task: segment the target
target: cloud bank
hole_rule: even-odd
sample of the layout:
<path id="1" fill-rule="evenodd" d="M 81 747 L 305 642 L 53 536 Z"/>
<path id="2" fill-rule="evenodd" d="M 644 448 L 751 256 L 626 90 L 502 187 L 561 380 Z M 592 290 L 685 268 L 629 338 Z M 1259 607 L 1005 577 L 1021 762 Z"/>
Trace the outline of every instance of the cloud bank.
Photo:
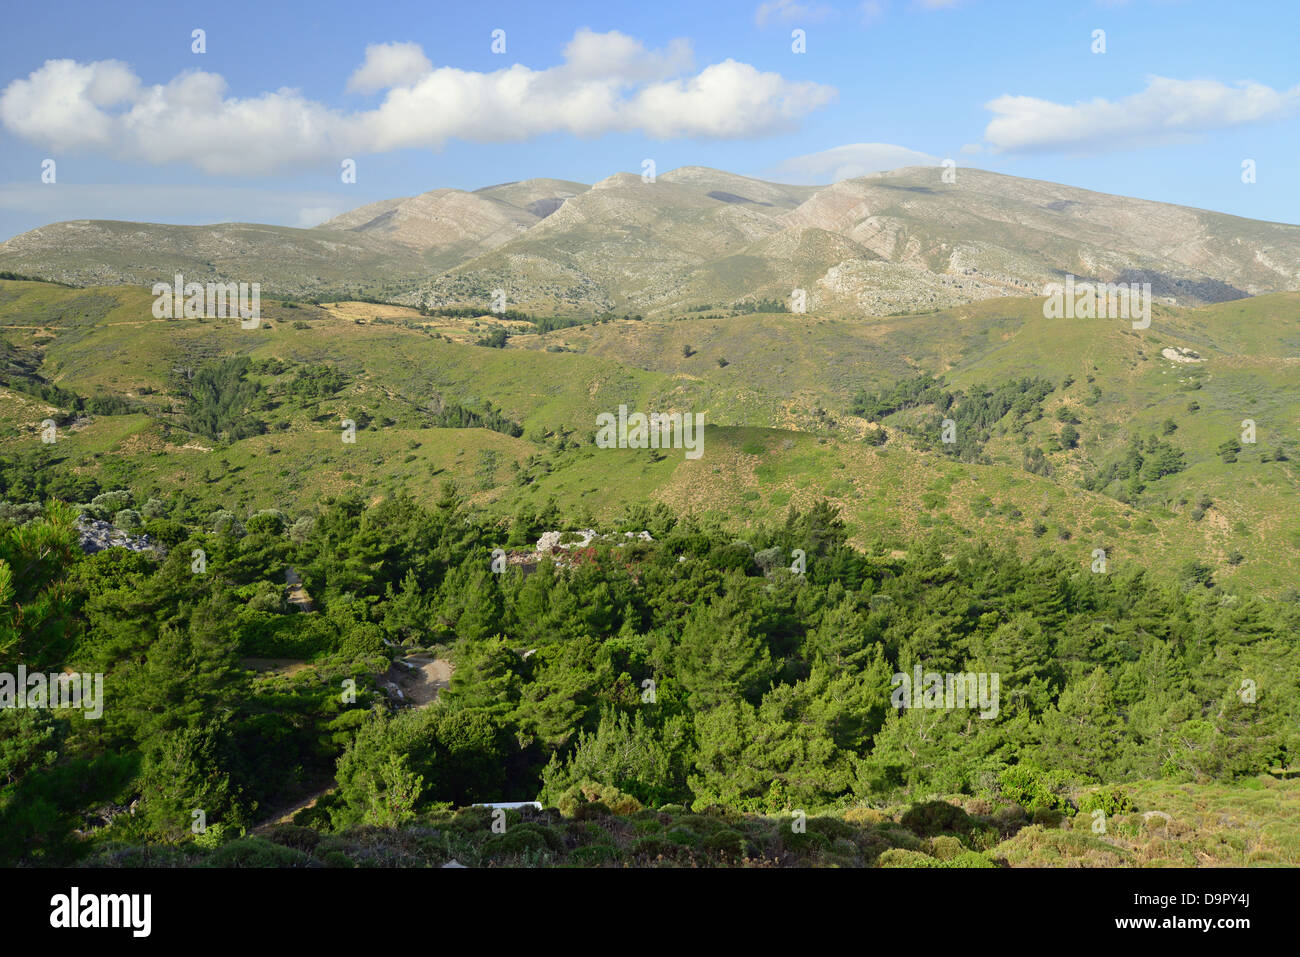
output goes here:
<path id="1" fill-rule="evenodd" d="M 792 130 L 805 115 L 832 101 L 837 91 L 828 85 L 790 80 L 731 58 L 691 73 L 691 46 L 680 39 L 657 51 L 616 30 L 601 34 L 582 28 L 566 47 L 562 64 L 539 71 L 517 64 L 487 73 L 434 66 L 416 43 L 373 44 L 347 83 L 348 92 L 384 95 L 376 107 L 350 112 L 328 107 L 287 88 L 247 98 L 229 97 L 224 77 L 203 71 L 186 72 L 163 84 L 145 85 L 128 64 L 112 60 L 83 63 L 68 59 L 50 60 L 26 78 L 12 81 L 0 94 L 0 121 L 9 132 L 55 152 L 94 151 L 122 160 L 155 164 L 185 163 L 216 175 L 253 175 L 406 148 L 439 148 L 448 141 L 516 142 L 555 132 L 589 138 L 610 133 L 641 133 L 657 138 L 732 139 Z"/>
<path id="2" fill-rule="evenodd" d="M 1142 92 L 1113 101 L 1100 98 L 1068 105 L 1026 96 L 1003 95 L 985 105 L 994 115 L 983 135 L 994 152 L 1031 152 L 1055 150 L 1094 152 L 1159 145 L 1210 130 L 1283 119 L 1300 113 L 1300 86 L 1281 92 L 1257 83 L 1228 84 L 1207 80 L 1180 80 L 1151 76 Z"/>

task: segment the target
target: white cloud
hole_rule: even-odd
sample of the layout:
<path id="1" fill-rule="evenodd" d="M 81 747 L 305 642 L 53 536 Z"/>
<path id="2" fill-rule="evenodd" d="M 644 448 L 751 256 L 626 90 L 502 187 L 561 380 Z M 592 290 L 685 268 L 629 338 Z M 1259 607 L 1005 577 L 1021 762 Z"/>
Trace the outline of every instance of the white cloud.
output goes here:
<path id="1" fill-rule="evenodd" d="M 126 64 L 111 59 L 83 65 L 67 59 L 48 61 L 26 81 L 14 81 L 0 97 L 0 121 L 26 138 L 37 140 L 57 150 L 85 145 L 100 146 L 109 144 L 113 134 L 111 117 L 104 109 L 141 98 L 140 83 Z M 33 82 L 39 73 L 41 81 Z"/>
<path id="2" fill-rule="evenodd" d="M 666 79 L 690 69 L 694 63 L 690 42 L 683 38 L 673 39 L 663 51 L 647 51 L 639 40 L 616 31 L 602 34 L 581 27 L 563 51 L 566 74 L 583 78 L 616 78 L 629 83 L 634 82 Z"/>
<path id="3" fill-rule="evenodd" d="M 756 24 L 761 28 L 774 19 L 787 23 L 796 21 L 811 22 L 821 22 L 832 12 L 830 7 L 823 3 L 800 3 L 795 0 L 769 0 L 758 7 L 755 17 Z"/>
<path id="4" fill-rule="evenodd" d="M 833 88 L 810 82 L 791 83 L 776 73 L 761 73 L 751 65 L 728 59 L 722 63 L 713 65 L 686 81 L 676 80 L 653 85 L 641 91 L 632 105 L 631 116 L 634 125 L 659 138 L 692 137 L 743 137 L 753 128 L 769 131 L 791 128 L 797 119 L 828 102 L 835 94 Z"/>
<path id="5" fill-rule="evenodd" d="M 936 157 L 900 146 L 880 143 L 863 143 L 845 145 L 785 160 L 761 175 L 780 181 L 815 185 L 863 176 L 869 173 L 911 166 L 925 166 L 938 165 L 940 160 Z"/>
<path id="6" fill-rule="evenodd" d="M 590 137 L 615 132 L 642 132 L 655 137 L 744 138 L 792 128 L 803 116 L 835 98 L 835 88 L 811 82 L 797 82 L 729 59 L 688 76 L 692 53 L 686 40 L 675 41 L 662 50 L 647 50 L 641 42 L 617 31 L 602 34 L 583 29 L 576 32 L 559 66 L 536 70 L 517 64 L 489 73 L 432 66 L 417 44 L 373 44 L 348 82 L 348 90 L 385 93 L 375 108 L 346 113 L 305 98 L 298 90 L 282 89 L 246 98 L 230 97 L 222 76 L 200 71 L 183 73 L 164 84 L 145 86 L 127 65 L 112 60 L 83 64 L 70 60 L 51 60 L 24 79 L 13 80 L 0 95 L 0 124 L 19 137 L 57 151 L 94 150 L 118 159 L 156 164 L 185 162 L 217 175 L 259 175 L 278 169 L 340 162 L 343 158 L 407 148 L 440 148 L 446 141 L 515 142 L 554 132 Z"/>
<path id="7" fill-rule="evenodd" d="M 1069 106 L 1027 96 L 1004 95 L 985 105 L 995 115 L 985 130 L 985 139 L 995 152 L 1027 152 L 1053 150 L 1097 151 L 1157 145 L 1209 130 L 1287 118 L 1300 112 L 1300 86 L 1281 92 L 1257 83 L 1241 83 L 1231 86 L 1217 81 L 1201 80 L 1186 81 L 1151 76 L 1144 91 L 1113 101 L 1099 98 Z"/>
<path id="8" fill-rule="evenodd" d="M 397 86 L 410 84 L 432 71 L 433 66 L 417 43 L 368 44 L 363 65 L 355 71 L 348 81 L 347 88 L 349 92 L 371 93 Z"/>

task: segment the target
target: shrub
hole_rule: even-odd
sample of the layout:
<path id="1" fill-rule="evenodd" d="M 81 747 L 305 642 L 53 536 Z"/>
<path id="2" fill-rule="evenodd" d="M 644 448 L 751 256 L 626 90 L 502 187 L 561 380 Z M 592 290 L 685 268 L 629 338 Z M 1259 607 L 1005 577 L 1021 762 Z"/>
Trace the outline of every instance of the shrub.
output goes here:
<path id="1" fill-rule="evenodd" d="M 853 826 L 838 818 L 826 816 L 808 818 L 807 825 L 809 831 L 824 835 L 829 839 L 842 838 L 852 838 L 857 832 Z"/>
<path id="2" fill-rule="evenodd" d="M 282 535 L 287 525 L 287 517 L 279 509 L 265 509 L 251 516 L 245 526 L 248 533 L 275 536 Z"/>
<path id="3" fill-rule="evenodd" d="M 509 826 L 504 833 L 494 834 L 484 842 L 483 853 L 485 857 L 495 860 L 522 855 L 528 852 L 551 850 L 550 843 L 537 827 L 527 822 Z"/>
<path id="4" fill-rule="evenodd" d="M 194 837 L 194 845 L 209 850 L 215 849 L 239 836 L 236 831 L 225 824 L 218 822 L 207 826 L 205 830 Z"/>
<path id="5" fill-rule="evenodd" d="M 968 833 L 974 826 L 974 821 L 961 808 L 943 801 L 931 801 L 916 805 L 902 815 L 901 824 L 920 837 L 929 837 L 937 834 Z"/>
<path id="6" fill-rule="evenodd" d="M 881 823 L 890 820 L 889 816 L 881 810 L 865 807 L 851 807 L 844 812 L 843 817 L 844 821 L 854 824 L 862 824 L 871 825 Z"/>
<path id="7" fill-rule="evenodd" d="M 118 512 L 129 507 L 131 503 L 131 496 L 128 490 L 115 490 L 96 495 L 91 501 L 87 509 L 93 517 L 104 520 Z"/>
<path id="8" fill-rule="evenodd" d="M 936 866 L 938 862 L 934 859 L 918 851 L 909 850 L 900 848 L 891 848 L 881 854 L 877 860 L 877 866 L 884 868 L 927 868 Z"/>
<path id="9" fill-rule="evenodd" d="M 998 779 L 1000 794 L 1031 812 L 1042 810 L 1057 810 L 1073 814 L 1073 809 L 1061 793 L 1068 781 L 1068 775 L 1058 771 L 1049 772 L 1029 765 L 1019 764 L 1004 769 Z"/>
<path id="10" fill-rule="evenodd" d="M 785 851 L 812 854 L 829 850 L 831 846 L 831 840 L 825 835 L 812 830 L 801 832 L 794 832 L 788 824 L 784 824 L 778 829 L 781 846 Z"/>
<path id="11" fill-rule="evenodd" d="M 929 849 L 932 856 L 941 861 L 952 861 L 967 850 L 957 837 L 951 835 L 939 835 L 929 839 Z"/>
<path id="12" fill-rule="evenodd" d="M 563 816 L 584 820 L 611 814 L 629 815 L 643 809 L 643 805 L 637 799 L 613 786 L 591 781 L 586 781 L 567 788 L 555 801 L 555 806 Z"/>
<path id="13" fill-rule="evenodd" d="M 582 821 L 595 819 L 609 816 L 611 809 L 602 802 L 595 801 L 579 804 L 574 810 L 573 815 L 574 819 Z"/>
<path id="14" fill-rule="evenodd" d="M 149 498 L 141 509 L 141 514 L 143 518 L 150 519 L 160 518 L 165 516 L 168 510 L 168 505 L 164 502 L 156 498 Z"/>
<path id="15" fill-rule="evenodd" d="M 293 815 L 292 820 L 293 824 L 306 828 L 315 829 L 329 826 L 331 819 L 328 807 L 320 805 L 319 801 L 316 805 L 302 809 Z"/>
<path id="16" fill-rule="evenodd" d="M 711 853 L 734 857 L 740 856 L 746 844 L 745 838 L 740 832 L 730 828 L 723 828 L 709 835 L 704 841 L 704 848 Z"/>
<path id="17" fill-rule="evenodd" d="M 1109 786 L 1085 795 L 1079 802 L 1079 810 L 1083 813 L 1090 813 L 1095 810 L 1100 809 L 1108 817 L 1123 813 L 1130 813 L 1137 810 L 1133 800 L 1124 790 L 1116 786 Z"/>
<path id="18" fill-rule="evenodd" d="M 974 851 L 965 851 L 941 865 L 946 867 L 967 868 L 996 868 L 998 865 L 984 855 Z"/>
<path id="19" fill-rule="evenodd" d="M 644 837 L 637 841 L 630 850 L 634 856 L 649 858 L 656 858 L 660 857 L 673 858 L 680 852 L 680 846 L 659 837 Z"/>
<path id="20" fill-rule="evenodd" d="M 924 842 L 911 831 L 894 824 L 878 827 L 877 834 L 892 846 L 910 850 L 918 850 L 924 846 Z"/>
<path id="21" fill-rule="evenodd" d="M 310 856 L 298 849 L 279 845 L 258 837 L 245 837 L 226 844 L 212 852 L 208 860 L 210 865 L 220 867 L 282 868 L 307 866 L 310 861 Z"/>
<path id="22" fill-rule="evenodd" d="M 1033 811 L 1032 820 L 1035 825 L 1039 825 L 1050 828 L 1055 828 L 1060 827 L 1066 816 L 1062 811 L 1054 809 L 1040 808 Z"/>
<path id="23" fill-rule="evenodd" d="M 665 838 L 672 843 L 689 848 L 693 848 L 699 846 L 701 839 L 697 833 L 689 828 L 680 826 L 671 829 L 665 834 Z"/>
<path id="24" fill-rule="evenodd" d="M 269 839 L 276 844 L 305 851 L 310 851 L 321 841 L 321 834 L 313 828 L 300 826 L 292 824 L 277 825 L 270 833 Z"/>
<path id="25" fill-rule="evenodd" d="M 569 858 L 570 862 L 584 866 L 598 866 L 618 860 L 618 851 L 614 846 L 606 843 L 596 843 L 587 845 L 574 850 Z"/>
<path id="26" fill-rule="evenodd" d="M 218 510 L 209 516 L 212 530 L 215 534 L 224 536 L 229 535 L 241 538 L 245 533 L 245 529 L 232 512 L 225 510 Z"/>

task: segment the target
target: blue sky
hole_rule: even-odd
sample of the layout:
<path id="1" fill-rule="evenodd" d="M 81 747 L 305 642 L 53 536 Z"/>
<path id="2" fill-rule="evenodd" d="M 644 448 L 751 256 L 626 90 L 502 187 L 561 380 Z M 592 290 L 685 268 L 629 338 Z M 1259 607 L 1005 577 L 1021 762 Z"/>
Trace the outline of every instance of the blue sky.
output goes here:
<path id="1" fill-rule="evenodd" d="M 823 182 L 873 169 L 953 158 L 956 164 L 1264 219 L 1300 224 L 1300 56 L 1300 3 L 1269 2 L 929 0 L 599 3 L 230 3 L 142 2 L 121 11 L 100 2 L 12 4 L 0 42 L 0 238 L 65 218 L 114 218 L 179 223 L 254 221 L 306 226 L 365 202 L 447 186 L 467 189 L 539 175 L 593 182 L 619 171 L 701 165 L 791 182 Z M 340 163 L 356 161 L 357 182 L 341 183 Z M 192 52 L 194 29 L 205 30 L 206 53 Z M 505 54 L 492 52 L 493 30 L 505 30 Z M 54 184 L 40 181 L 46 158 L 56 161 Z M 1242 162 L 1256 163 L 1256 183 L 1242 183 Z M 795 29 L 806 31 L 806 53 L 791 50 Z M 1097 29 L 1105 30 L 1105 53 L 1092 52 Z"/>

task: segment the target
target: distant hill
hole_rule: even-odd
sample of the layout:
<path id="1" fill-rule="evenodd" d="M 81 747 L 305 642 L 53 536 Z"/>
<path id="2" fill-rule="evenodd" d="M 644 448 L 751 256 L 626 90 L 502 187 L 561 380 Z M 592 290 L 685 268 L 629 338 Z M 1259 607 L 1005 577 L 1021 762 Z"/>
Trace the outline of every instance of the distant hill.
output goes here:
<path id="1" fill-rule="evenodd" d="M 421 253 L 405 245 L 362 233 L 237 223 L 199 226 L 83 220 L 57 223 L 28 232 L 0 244 L 0 270 L 78 285 L 129 284 L 146 286 L 158 281 L 171 282 L 177 272 L 190 281 L 242 281 L 262 283 L 263 292 L 302 297 L 328 289 L 370 296 L 390 284 L 419 274 L 427 269 Z"/>
<path id="2" fill-rule="evenodd" d="M 362 206 L 311 230 L 234 223 L 201 227 L 86 221 L 52 224 L 0 243 L 0 270 L 76 284 L 149 283 L 175 275 L 261 282 L 266 293 L 301 297 L 363 294 L 413 305 L 486 305 L 496 289 L 505 289 L 510 307 L 536 312 L 662 314 L 762 300 L 788 301 L 793 289 L 805 289 L 809 310 L 838 315 L 880 315 L 953 306 L 987 299 L 1039 295 L 1044 285 L 1069 273 L 1083 279 L 1150 283 L 1154 296 L 1193 306 L 1300 288 L 1300 228 L 969 169 L 957 169 L 955 183 L 943 183 L 939 168 L 911 167 L 816 187 L 786 186 L 701 167 L 682 167 L 646 181 L 639 175 L 619 172 L 593 185 L 537 178 L 469 191 L 443 189 Z"/>

